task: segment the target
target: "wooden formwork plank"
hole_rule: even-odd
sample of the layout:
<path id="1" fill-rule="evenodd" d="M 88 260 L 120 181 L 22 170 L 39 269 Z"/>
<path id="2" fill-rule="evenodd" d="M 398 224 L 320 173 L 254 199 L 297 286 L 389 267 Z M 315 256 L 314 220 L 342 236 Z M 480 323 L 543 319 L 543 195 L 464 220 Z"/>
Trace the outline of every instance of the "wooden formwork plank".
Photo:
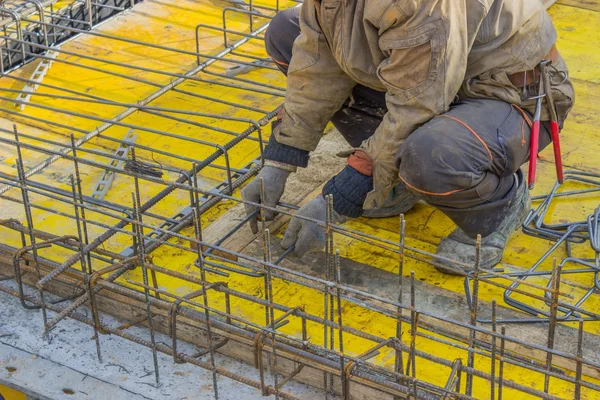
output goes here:
<path id="1" fill-rule="evenodd" d="M 146 303 L 135 297 L 125 296 L 109 289 L 105 289 L 96 295 L 96 299 L 99 311 L 118 318 L 124 322 L 142 325 L 147 325 L 139 322 L 146 314 Z M 213 335 L 231 339 L 230 343 L 218 349 L 220 353 L 251 365 L 254 365 L 254 345 L 253 340 L 214 328 L 212 328 Z M 181 315 L 177 319 L 177 336 L 179 340 L 205 348 L 208 344 L 204 322 Z M 61 274 L 60 279 L 53 280 L 46 286 L 46 291 L 61 297 L 71 295 L 76 290 L 84 287 L 81 274 L 77 274 L 70 271 Z M 169 313 L 170 302 L 153 299 L 153 327 L 160 332 L 170 336 Z M 352 400 L 392 400 L 393 396 L 384 393 L 355 381 L 352 385 Z M 295 355 L 278 349 L 277 372 L 283 376 L 289 376 L 297 367 L 296 362 L 308 362 Z M 293 379 L 317 388 L 323 388 L 323 372 L 311 367 L 306 367 Z M 0 248 L 0 275 L 10 276 L 14 273 L 12 261 L 13 254 L 4 248 Z M 23 276 L 23 282 L 28 285 L 34 286 L 37 280 L 34 273 L 29 273 Z M 33 261 L 29 255 L 24 255 L 20 268 L 33 272 L 33 268 L 25 263 Z M 44 276 L 53 269 L 40 258 L 40 268 Z M 339 378 L 335 378 L 334 386 L 337 392 L 341 392 Z M 262 348 L 268 353 L 271 349 L 268 339 Z M 162 303 L 163 307 L 156 307 L 157 303 Z M 139 292 L 131 291 L 139 296 Z"/>

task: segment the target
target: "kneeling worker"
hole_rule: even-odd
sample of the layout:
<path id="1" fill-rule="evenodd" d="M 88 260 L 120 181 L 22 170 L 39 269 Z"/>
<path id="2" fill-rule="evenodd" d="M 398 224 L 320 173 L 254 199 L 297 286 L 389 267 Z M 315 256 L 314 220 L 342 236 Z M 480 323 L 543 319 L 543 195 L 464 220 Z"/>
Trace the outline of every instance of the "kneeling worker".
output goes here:
<path id="1" fill-rule="evenodd" d="M 541 0 L 305 0 L 301 7 L 280 12 L 273 20 L 266 34 L 267 52 L 287 77 L 287 88 L 283 114 L 264 152 L 265 165 L 258 176 L 264 180 L 266 198 L 260 199 L 260 179 L 255 179 L 242 190 L 244 200 L 275 206 L 283 194 L 287 178 L 299 167 L 307 167 L 311 153 L 317 146 L 330 120 L 354 149 L 347 153 L 347 166 L 324 186 L 322 194 L 301 208 L 297 214 L 324 221 L 326 213 L 325 195 L 332 195 L 336 222 L 361 216 L 373 218 L 393 216 L 408 211 L 419 199 L 439 209 L 458 227 L 438 245 L 437 255 L 473 265 L 475 260 L 475 237 L 482 234 L 481 267 L 491 268 L 501 260 L 508 238 L 519 227 L 530 208 L 530 196 L 520 166 L 529 160 L 532 119 L 541 78 L 538 66 L 544 59 L 552 63 L 548 71 L 555 117 L 561 127 L 574 102 L 573 88 L 567 77 L 567 68 L 555 45 L 556 32 Z M 323 229 L 308 221 L 293 217 L 281 243 L 286 249 L 293 245 L 298 256 L 324 247 Z M 551 143 L 549 107 L 543 106 L 539 150 Z M 448 265 L 441 270 L 448 273 L 464 273 L 458 267 Z M 273 212 L 266 212 L 266 219 L 274 218 Z"/>

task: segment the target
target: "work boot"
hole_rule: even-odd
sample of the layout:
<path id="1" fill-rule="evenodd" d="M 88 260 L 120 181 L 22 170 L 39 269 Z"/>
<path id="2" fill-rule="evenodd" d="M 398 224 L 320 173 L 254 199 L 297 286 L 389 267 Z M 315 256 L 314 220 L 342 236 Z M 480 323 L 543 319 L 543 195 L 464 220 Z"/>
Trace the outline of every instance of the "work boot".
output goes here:
<path id="1" fill-rule="evenodd" d="M 505 214 L 504 218 L 497 230 L 482 239 L 480 256 L 480 269 L 491 269 L 501 261 L 509 237 L 524 221 L 531 207 L 530 195 L 525 183 L 523 174 L 520 169 L 514 176 L 517 187 L 514 199 L 508 202 L 507 206 L 498 212 Z M 476 260 L 476 239 L 470 237 L 461 229 L 457 227 L 450 235 L 441 240 L 436 252 L 437 255 L 474 267 Z M 435 268 L 442 272 L 454 275 L 466 275 L 470 270 L 441 259 L 435 259 L 440 265 Z"/>
<path id="2" fill-rule="evenodd" d="M 364 210 L 362 216 L 368 218 L 383 218 L 397 216 L 410 210 L 419 200 L 412 192 L 408 190 L 403 182 L 401 182 L 395 186 L 390 193 L 382 206 L 377 208 Z"/>

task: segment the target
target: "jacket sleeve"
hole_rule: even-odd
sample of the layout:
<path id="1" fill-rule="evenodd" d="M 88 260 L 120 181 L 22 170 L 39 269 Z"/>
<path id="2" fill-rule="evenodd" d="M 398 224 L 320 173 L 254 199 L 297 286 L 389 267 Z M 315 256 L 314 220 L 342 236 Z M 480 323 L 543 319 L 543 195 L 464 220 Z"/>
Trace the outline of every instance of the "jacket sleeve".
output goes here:
<path id="1" fill-rule="evenodd" d="M 373 208 L 398 181 L 398 167 L 401 160 L 396 160 L 396 155 L 403 142 L 414 130 L 434 117 L 446 112 L 464 80 L 468 51 L 466 40 L 460 37 L 450 37 L 444 19 L 434 12 L 425 14 L 422 18 L 417 15 L 405 15 L 402 10 L 392 5 L 397 16 L 390 25 L 379 29 L 379 46 L 386 58 L 380 64 L 377 69 L 378 77 L 387 89 L 386 100 L 388 111 L 374 134 L 360 146 L 373 159 L 373 174 L 375 186 L 365 202 L 365 208 Z M 447 45 L 452 39 L 452 46 Z"/>
<path id="2" fill-rule="evenodd" d="M 308 151 L 313 151 L 321 139 L 324 129 L 335 112 L 339 110 L 349 96 L 356 83 L 344 73 L 334 58 L 318 23 L 314 0 L 305 0 L 302 6 L 300 17 L 301 34 L 294 42 L 293 53 L 288 72 L 287 85 L 282 122 L 274 132 L 277 143 Z"/>

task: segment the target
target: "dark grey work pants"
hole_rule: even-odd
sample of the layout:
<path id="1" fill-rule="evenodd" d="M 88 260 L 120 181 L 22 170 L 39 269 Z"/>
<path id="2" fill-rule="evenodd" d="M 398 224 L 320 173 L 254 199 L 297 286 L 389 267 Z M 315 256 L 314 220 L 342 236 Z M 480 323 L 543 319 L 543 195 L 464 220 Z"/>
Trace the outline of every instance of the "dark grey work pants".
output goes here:
<path id="1" fill-rule="evenodd" d="M 521 113 L 508 103 L 487 99 L 461 99 L 453 104 L 447 113 L 431 120 L 413 132 L 398 150 L 399 176 L 411 190 L 423 200 L 442 211 L 470 236 L 481 235 L 486 236 L 496 230 L 506 215 L 504 211 L 516 192 L 514 175 L 529 158 L 530 128 Z M 357 147 L 374 133 L 386 111 L 385 94 L 358 84 L 353 91 L 352 102 L 348 101 L 332 118 L 332 122 L 351 146 Z M 299 9 L 295 8 L 281 12 L 273 19 L 266 33 L 266 48 L 268 53 L 277 63 L 283 73 L 287 73 L 287 66 L 292 57 L 293 42 L 300 32 L 298 17 Z M 547 146 L 551 141 L 548 131 L 543 125 L 540 134 L 540 150 Z"/>

